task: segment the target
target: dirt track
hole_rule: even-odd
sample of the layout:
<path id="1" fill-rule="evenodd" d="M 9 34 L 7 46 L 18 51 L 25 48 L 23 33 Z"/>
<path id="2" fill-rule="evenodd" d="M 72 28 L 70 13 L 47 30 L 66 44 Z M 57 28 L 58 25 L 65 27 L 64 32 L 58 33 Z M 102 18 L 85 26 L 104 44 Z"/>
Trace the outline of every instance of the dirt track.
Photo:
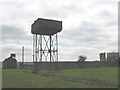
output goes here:
<path id="1" fill-rule="evenodd" d="M 117 85 L 115 85 L 111 83 L 102 81 L 97 79 L 89 78 L 81 78 L 83 79 L 74 78 L 66 76 L 57 76 L 45 74 L 38 74 L 45 77 L 56 79 L 59 79 L 71 82 L 76 82 L 89 85 L 94 86 L 108 87 L 116 87 L 117 89 Z"/>
<path id="2" fill-rule="evenodd" d="M 51 75 L 44 73 L 39 73 L 38 75 L 50 78 L 55 79 L 59 79 L 70 82 L 75 82 L 87 85 L 94 86 L 98 86 L 111 88 L 112 87 L 117 88 L 118 86 L 114 84 L 107 82 L 96 79 L 92 78 L 81 78 L 83 79 L 79 78 L 75 78 L 66 76 L 59 76 Z M 32 72 L 28 72 L 26 73 L 30 73 Z M 26 72 L 26 71 L 25 70 L 25 72 Z"/>

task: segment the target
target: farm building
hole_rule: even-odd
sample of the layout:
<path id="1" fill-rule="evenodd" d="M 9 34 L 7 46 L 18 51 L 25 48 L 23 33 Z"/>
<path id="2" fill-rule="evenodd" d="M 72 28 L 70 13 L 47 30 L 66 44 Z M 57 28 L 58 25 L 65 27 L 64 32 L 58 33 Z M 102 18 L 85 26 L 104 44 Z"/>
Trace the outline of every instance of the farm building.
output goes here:
<path id="1" fill-rule="evenodd" d="M 106 59 L 106 53 L 104 52 L 105 53 L 100 53 L 100 61 L 105 61 Z"/>
<path id="2" fill-rule="evenodd" d="M 11 54 L 11 56 L 5 59 L 2 63 L 2 68 L 5 69 L 16 69 L 17 67 L 17 60 L 15 58 L 15 54 Z"/>
<path id="3" fill-rule="evenodd" d="M 100 57 L 100 61 L 107 61 L 105 60 L 110 61 L 118 61 L 119 55 L 120 53 L 118 52 L 110 52 L 106 54 L 105 51 L 104 53 L 100 53 L 99 55 Z"/>
<path id="4" fill-rule="evenodd" d="M 118 52 L 109 52 L 111 53 L 107 53 L 107 60 L 112 61 L 118 60 L 119 54 Z"/>

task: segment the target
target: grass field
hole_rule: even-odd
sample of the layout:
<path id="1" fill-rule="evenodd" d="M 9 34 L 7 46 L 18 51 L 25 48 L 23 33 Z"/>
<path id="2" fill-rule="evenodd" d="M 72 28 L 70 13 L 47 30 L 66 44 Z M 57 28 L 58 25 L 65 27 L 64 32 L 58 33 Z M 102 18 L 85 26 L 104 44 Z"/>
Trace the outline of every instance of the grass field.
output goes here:
<path id="1" fill-rule="evenodd" d="M 65 70 L 58 72 L 45 72 L 43 73 L 48 75 L 46 76 L 43 76 L 25 72 L 27 70 L 17 69 L 13 69 L 11 70 L 7 69 L 3 69 L 3 79 L 2 84 L 3 82 L 3 88 L 101 88 L 110 87 L 108 88 L 116 87 L 116 86 L 118 83 L 118 69 L 116 68 L 92 68 L 88 69 L 77 69 Z M 65 79 L 72 78 L 74 81 L 70 81 Z M 78 82 L 74 80 L 80 80 L 80 82 Z M 51 76 L 52 76 L 52 78 L 50 77 L 47 76 Z M 103 85 L 106 84 L 106 86 Z M 94 82 L 96 83 L 91 83 Z M 94 84 L 97 83 L 99 84 Z M 104 84 L 101 84 L 102 83 Z"/>
<path id="2" fill-rule="evenodd" d="M 49 74 L 61 76 L 67 76 L 79 78 L 84 78 L 97 79 L 102 81 L 109 82 L 114 84 L 118 84 L 118 69 L 116 68 L 91 68 L 89 69 L 77 69 L 65 70 L 59 73 L 56 72 L 55 74 L 55 72 L 51 73 L 49 73 Z"/>

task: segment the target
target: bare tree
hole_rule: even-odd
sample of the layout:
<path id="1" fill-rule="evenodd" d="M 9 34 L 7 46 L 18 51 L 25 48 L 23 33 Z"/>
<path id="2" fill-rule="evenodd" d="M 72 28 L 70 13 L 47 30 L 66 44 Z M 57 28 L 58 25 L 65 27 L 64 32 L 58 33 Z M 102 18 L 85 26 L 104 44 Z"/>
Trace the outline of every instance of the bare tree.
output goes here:
<path id="1" fill-rule="evenodd" d="M 86 56 L 80 55 L 78 58 L 78 62 L 83 62 L 88 58 Z"/>

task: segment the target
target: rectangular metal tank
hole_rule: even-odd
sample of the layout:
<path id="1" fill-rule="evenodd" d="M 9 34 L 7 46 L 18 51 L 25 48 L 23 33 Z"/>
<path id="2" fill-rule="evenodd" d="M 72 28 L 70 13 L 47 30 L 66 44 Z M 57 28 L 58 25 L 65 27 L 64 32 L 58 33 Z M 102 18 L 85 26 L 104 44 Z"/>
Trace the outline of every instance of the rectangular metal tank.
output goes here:
<path id="1" fill-rule="evenodd" d="M 31 28 L 31 33 L 33 34 L 46 35 L 52 35 L 57 33 L 61 31 L 62 29 L 62 21 L 53 20 L 49 19 L 38 18 L 32 25 Z"/>

